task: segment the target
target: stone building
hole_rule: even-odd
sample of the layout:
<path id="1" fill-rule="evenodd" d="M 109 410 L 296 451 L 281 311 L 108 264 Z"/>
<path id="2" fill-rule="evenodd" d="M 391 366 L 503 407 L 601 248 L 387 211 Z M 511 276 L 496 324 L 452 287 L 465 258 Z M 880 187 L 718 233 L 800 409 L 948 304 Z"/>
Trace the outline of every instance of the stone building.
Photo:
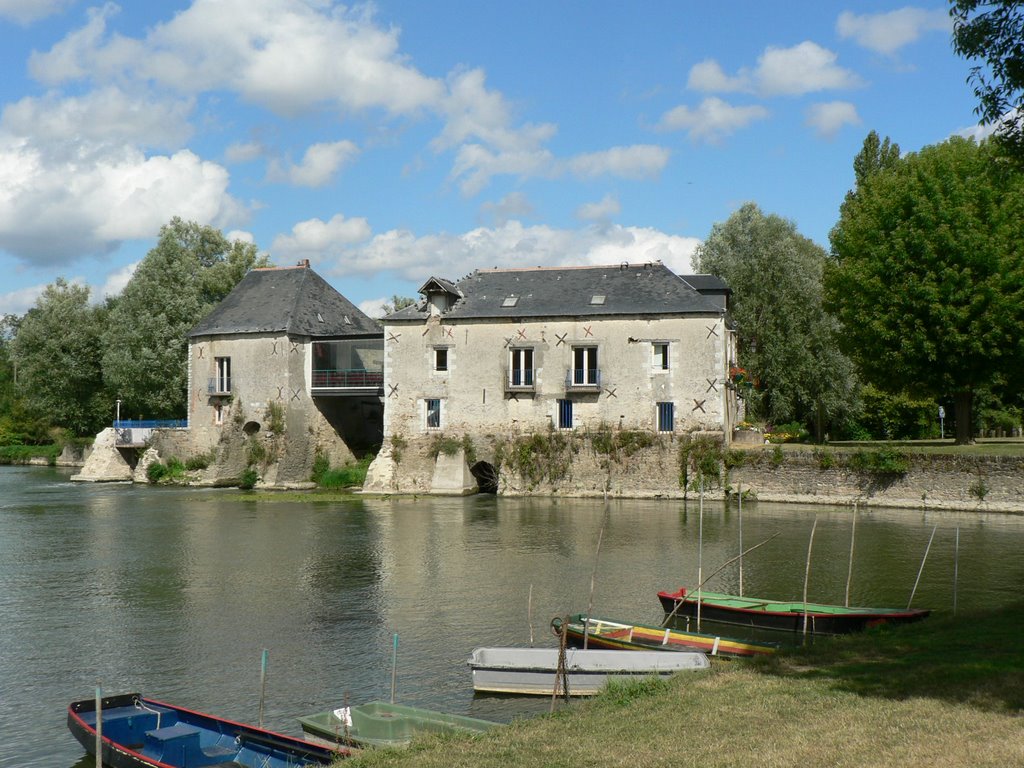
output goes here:
<path id="1" fill-rule="evenodd" d="M 214 310 L 190 332 L 188 350 L 189 393 L 188 410 L 189 438 L 194 452 L 217 452 L 218 473 L 225 478 L 236 477 L 247 466 L 257 465 L 266 484 L 287 484 L 308 480 L 317 451 L 337 466 L 353 459 L 353 454 L 380 443 L 382 417 L 383 351 L 381 327 L 328 284 L 304 260 L 297 267 L 252 269 Z"/>
<path id="2" fill-rule="evenodd" d="M 713 276 L 678 276 L 659 262 L 595 267 L 478 270 L 456 282 L 432 277 L 421 287 L 422 301 L 384 318 L 384 445 L 369 473 L 367 490 L 468 492 L 474 483 L 460 457 L 439 456 L 433 468 L 395 461 L 394 446 L 424 444 L 441 436 L 481 438 L 496 435 L 607 430 L 640 430 L 667 435 L 711 433 L 726 441 L 739 418 L 736 392 L 728 386 L 730 365 L 735 361 L 734 336 L 727 323 L 728 286 Z M 478 454 L 482 466 L 471 468 L 478 477 L 488 462 Z M 474 441 L 486 452 L 487 439 Z"/>

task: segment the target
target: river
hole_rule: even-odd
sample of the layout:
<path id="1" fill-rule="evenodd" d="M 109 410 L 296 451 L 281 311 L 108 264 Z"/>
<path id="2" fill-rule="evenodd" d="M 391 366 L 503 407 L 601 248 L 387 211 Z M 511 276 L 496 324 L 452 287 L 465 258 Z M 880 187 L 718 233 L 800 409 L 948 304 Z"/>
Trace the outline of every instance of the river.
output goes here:
<path id="1" fill-rule="evenodd" d="M 263 725 L 298 736 L 297 716 L 390 696 L 394 639 L 397 633 L 397 701 L 502 721 L 548 709 L 546 701 L 473 695 L 467 659 L 474 646 L 530 645 L 555 645 L 548 625 L 552 616 L 585 610 L 592 598 L 593 614 L 654 624 L 663 617 L 655 592 L 695 584 L 699 557 L 706 575 L 739 552 L 740 519 L 745 547 L 776 537 L 744 558 L 744 592 L 771 598 L 800 598 L 812 525 L 816 518 L 808 599 L 842 603 L 846 590 L 853 514 L 849 508 L 747 503 L 741 515 L 721 504 L 654 500 L 619 501 L 428 497 L 354 498 L 339 502 L 263 501 L 241 491 L 71 484 L 68 469 L 0 466 L 0 760 L 2 768 L 92 766 L 65 727 L 66 706 L 74 699 L 131 691 L 250 723 L 259 717 L 261 652 L 269 650 Z M 942 612 L 981 604 L 1004 605 L 1017 600 L 1024 580 L 1024 517 L 986 513 L 863 509 L 857 515 L 851 590 L 852 605 L 906 606 L 932 532 L 936 533 L 912 604 Z M 740 570 L 733 564 L 709 582 L 707 589 L 737 591 Z"/>

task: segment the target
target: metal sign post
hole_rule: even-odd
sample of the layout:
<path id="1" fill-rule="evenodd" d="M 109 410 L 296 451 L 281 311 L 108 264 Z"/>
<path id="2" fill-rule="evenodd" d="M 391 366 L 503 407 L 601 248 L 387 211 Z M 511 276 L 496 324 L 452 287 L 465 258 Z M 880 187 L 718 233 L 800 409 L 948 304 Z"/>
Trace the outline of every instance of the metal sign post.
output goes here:
<path id="1" fill-rule="evenodd" d="M 940 405 L 938 408 L 938 415 L 940 422 L 940 439 L 944 439 L 944 420 L 945 414 L 944 407 Z"/>

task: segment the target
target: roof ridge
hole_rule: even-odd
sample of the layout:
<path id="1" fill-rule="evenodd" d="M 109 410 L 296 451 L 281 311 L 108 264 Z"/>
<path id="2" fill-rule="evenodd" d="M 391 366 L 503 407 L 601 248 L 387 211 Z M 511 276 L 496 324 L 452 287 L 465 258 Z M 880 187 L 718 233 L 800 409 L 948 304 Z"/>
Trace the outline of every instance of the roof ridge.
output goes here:
<path id="1" fill-rule="evenodd" d="M 519 267 L 498 267 L 478 269 L 474 272 L 485 273 L 516 272 L 531 272 L 573 270 L 627 269 L 651 266 L 665 266 L 660 259 L 640 262 L 621 262 L 616 264 L 553 266 Z"/>

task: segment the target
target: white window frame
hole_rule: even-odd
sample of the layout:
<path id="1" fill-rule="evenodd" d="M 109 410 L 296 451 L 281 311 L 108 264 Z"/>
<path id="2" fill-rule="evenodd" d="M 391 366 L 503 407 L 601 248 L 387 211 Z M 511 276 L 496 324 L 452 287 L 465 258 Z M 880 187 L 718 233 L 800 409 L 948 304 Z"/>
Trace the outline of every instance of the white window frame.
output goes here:
<path id="1" fill-rule="evenodd" d="M 652 369 L 657 372 L 662 371 L 668 371 L 671 366 L 671 346 L 670 342 L 664 341 L 656 341 L 652 343 Z"/>
<path id="2" fill-rule="evenodd" d="M 215 389 L 217 393 L 231 393 L 231 360 L 230 356 L 220 356 L 214 358 L 215 364 Z"/>
<path id="3" fill-rule="evenodd" d="M 511 347 L 509 353 L 508 382 L 511 387 L 533 387 L 536 380 L 536 357 L 535 348 L 531 347 Z M 514 374 L 517 369 L 520 373 L 520 381 L 515 381 Z M 526 381 L 522 373 L 529 370 L 529 381 Z M 518 361 L 519 367 L 515 368 Z M 529 365 L 526 365 L 528 359 Z"/>
<path id="4" fill-rule="evenodd" d="M 579 344 L 572 347 L 571 374 L 571 381 L 573 386 L 597 386 L 600 380 L 599 365 L 600 358 L 598 344 Z M 576 368 L 577 353 L 582 353 L 583 367 Z M 578 381 L 576 377 L 577 370 L 583 372 L 583 381 Z"/>

